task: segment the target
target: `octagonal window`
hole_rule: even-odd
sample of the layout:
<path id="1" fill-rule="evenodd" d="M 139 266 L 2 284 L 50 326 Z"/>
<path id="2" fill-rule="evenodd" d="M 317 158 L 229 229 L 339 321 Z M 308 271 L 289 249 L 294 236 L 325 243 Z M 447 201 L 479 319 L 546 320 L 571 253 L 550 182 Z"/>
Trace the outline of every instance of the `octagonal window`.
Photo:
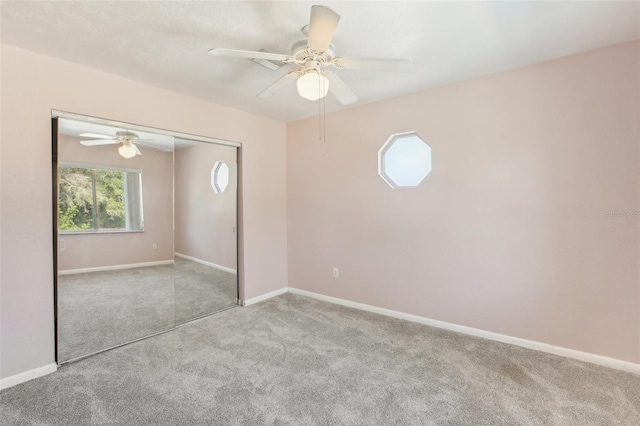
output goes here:
<path id="1" fill-rule="evenodd" d="M 214 165 L 211 171 L 211 185 L 215 193 L 221 193 L 225 190 L 229 183 L 229 168 L 224 161 L 217 161 Z"/>
<path id="2" fill-rule="evenodd" d="M 414 132 L 393 134 L 384 145 L 379 152 L 379 175 L 393 188 L 410 188 L 417 187 L 421 182 L 431 171 L 431 148 L 423 139 Z"/>

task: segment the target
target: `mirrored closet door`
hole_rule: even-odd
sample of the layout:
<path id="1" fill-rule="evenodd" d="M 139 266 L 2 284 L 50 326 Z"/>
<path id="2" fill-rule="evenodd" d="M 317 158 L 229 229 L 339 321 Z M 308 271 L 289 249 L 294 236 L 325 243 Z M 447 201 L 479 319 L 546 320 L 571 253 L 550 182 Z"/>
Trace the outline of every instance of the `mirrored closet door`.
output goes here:
<path id="1" fill-rule="evenodd" d="M 208 144 L 176 139 L 175 144 L 174 178 L 175 186 L 175 258 L 174 279 L 175 301 L 175 322 L 180 324 L 226 308 L 237 303 L 238 298 L 237 275 L 237 238 L 236 225 L 237 211 L 236 148 L 222 145 Z"/>
<path id="2" fill-rule="evenodd" d="M 67 118 L 59 118 L 53 122 L 57 130 L 54 142 L 54 170 L 56 178 L 54 200 L 57 210 L 55 230 L 57 269 L 56 285 L 57 361 L 62 363 L 172 329 L 178 325 L 237 305 L 238 296 L 237 263 L 237 147 L 197 141 L 163 131 L 132 129 Z"/>

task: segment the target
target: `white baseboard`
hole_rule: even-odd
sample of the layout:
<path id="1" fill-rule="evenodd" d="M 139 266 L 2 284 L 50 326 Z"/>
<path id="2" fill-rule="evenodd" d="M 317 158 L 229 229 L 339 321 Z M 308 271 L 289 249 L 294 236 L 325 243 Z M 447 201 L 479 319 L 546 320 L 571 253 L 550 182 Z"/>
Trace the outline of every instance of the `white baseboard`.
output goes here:
<path id="1" fill-rule="evenodd" d="M 234 274 L 237 274 L 237 270 L 220 265 L 210 262 L 197 258 L 179 253 L 175 252 L 174 255 L 185 259 L 188 260 L 208 266 L 227 272 Z"/>
<path id="2" fill-rule="evenodd" d="M 139 263 L 116 265 L 97 267 L 77 269 L 59 270 L 58 273 L 60 275 L 70 275 L 75 274 L 95 272 L 128 269 L 135 268 L 156 266 L 173 264 L 175 262 L 172 260 L 165 260 L 161 261 L 158 261 Z"/>
<path id="3" fill-rule="evenodd" d="M 57 364 L 53 363 L 40 367 L 21 373 L 1 379 L 0 380 L 0 390 L 6 389 L 27 381 L 40 377 L 41 377 L 54 372 L 57 371 Z"/>
<path id="4" fill-rule="evenodd" d="M 348 307 L 427 325 L 438 328 L 509 344 L 591 363 L 633 373 L 640 374 L 640 364 L 630 362 L 553 345 L 519 338 L 474 328 L 431 319 L 401 312 L 350 301 L 289 287 L 288 292 Z"/>
<path id="5" fill-rule="evenodd" d="M 256 297 L 242 301 L 241 305 L 245 307 L 255 304 L 274 297 L 287 293 L 289 289 L 285 287 Z"/>

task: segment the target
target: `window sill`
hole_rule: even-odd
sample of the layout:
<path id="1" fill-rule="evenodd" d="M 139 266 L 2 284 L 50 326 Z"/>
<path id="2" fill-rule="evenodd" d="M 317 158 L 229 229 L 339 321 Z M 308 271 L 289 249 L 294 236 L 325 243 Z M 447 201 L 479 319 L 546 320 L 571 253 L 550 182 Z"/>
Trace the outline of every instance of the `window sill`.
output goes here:
<path id="1" fill-rule="evenodd" d="M 97 234 L 105 234 L 138 233 L 144 233 L 144 230 L 83 230 L 81 231 L 58 231 L 58 235 L 76 235 Z"/>

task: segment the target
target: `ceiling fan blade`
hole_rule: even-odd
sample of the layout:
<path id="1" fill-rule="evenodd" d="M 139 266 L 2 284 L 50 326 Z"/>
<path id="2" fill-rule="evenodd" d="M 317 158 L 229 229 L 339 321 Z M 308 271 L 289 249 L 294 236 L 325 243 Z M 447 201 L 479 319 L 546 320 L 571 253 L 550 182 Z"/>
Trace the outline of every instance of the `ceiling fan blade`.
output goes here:
<path id="1" fill-rule="evenodd" d="M 96 140 L 88 140 L 80 141 L 81 144 L 85 146 L 95 146 L 102 145 L 115 144 L 119 142 L 115 140 L 110 140 L 98 139 Z"/>
<path id="2" fill-rule="evenodd" d="M 141 151 L 139 149 L 136 145 L 137 144 L 131 143 L 131 145 L 134 149 L 136 153 L 136 155 L 142 155 Z"/>
<path id="3" fill-rule="evenodd" d="M 317 52 L 324 52 L 329 49 L 330 44 L 340 19 L 339 15 L 331 9 L 325 6 L 320 6 L 316 5 L 311 7 L 311 13 L 308 34 L 308 47 Z"/>
<path id="4" fill-rule="evenodd" d="M 329 90 L 342 104 L 347 105 L 357 102 L 358 98 L 351 90 L 336 74 L 329 72 L 324 74 L 329 81 Z"/>
<path id="5" fill-rule="evenodd" d="M 292 71 L 285 75 L 262 91 L 262 92 L 258 94 L 258 98 L 266 98 L 271 96 L 277 91 L 286 85 L 295 81 L 296 81 L 299 76 L 298 71 Z"/>
<path id="6" fill-rule="evenodd" d="M 79 134 L 79 136 L 84 137 L 94 138 L 105 139 L 112 139 L 115 137 L 113 136 L 112 136 L 101 134 L 86 132 L 84 133 Z"/>
<path id="7" fill-rule="evenodd" d="M 334 63 L 338 68 L 353 69 L 370 69 L 388 71 L 406 71 L 410 70 L 413 64 L 412 60 L 396 58 L 359 58 L 343 57 L 341 58 L 335 58 Z"/>
<path id="8" fill-rule="evenodd" d="M 238 50 L 219 48 L 214 48 L 208 51 L 211 55 L 221 57 L 243 58 L 250 59 L 260 59 L 267 60 L 280 61 L 284 62 L 292 57 L 288 55 L 265 52 L 250 51 Z"/>

